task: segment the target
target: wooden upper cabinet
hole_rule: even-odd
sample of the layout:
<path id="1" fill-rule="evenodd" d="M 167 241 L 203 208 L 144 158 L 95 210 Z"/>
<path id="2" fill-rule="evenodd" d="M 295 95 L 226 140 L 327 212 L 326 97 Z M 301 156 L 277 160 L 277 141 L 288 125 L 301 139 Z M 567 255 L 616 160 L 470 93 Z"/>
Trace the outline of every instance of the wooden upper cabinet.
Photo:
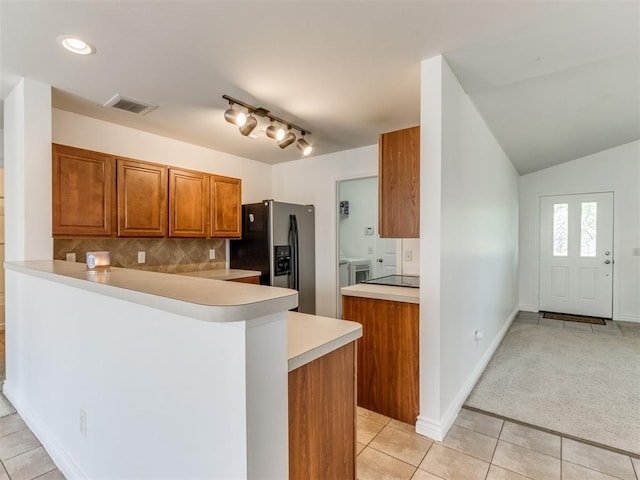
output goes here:
<path id="1" fill-rule="evenodd" d="M 383 134 L 379 137 L 379 232 L 381 237 L 388 238 L 419 238 L 420 188 L 420 126 Z"/>
<path id="2" fill-rule="evenodd" d="M 118 215 L 118 237 L 165 237 L 167 232 L 167 193 L 168 189 L 167 176 L 167 166 L 127 159 L 117 158 L 117 193 Z"/>
<path id="3" fill-rule="evenodd" d="M 62 145 L 52 144 L 52 201 L 53 205 L 52 220 L 52 232 L 54 236 L 112 236 L 115 232 L 115 214 L 116 208 L 115 189 L 116 163 L 113 157 L 105 154 Z"/>
<path id="4" fill-rule="evenodd" d="M 206 238 L 209 200 L 209 174 L 199 172 L 169 168 L 169 237 L 178 237 Z"/>
<path id="5" fill-rule="evenodd" d="M 235 238 L 241 238 L 241 179 L 212 175 L 210 178 L 210 224 L 211 228 L 210 233 L 210 237 Z"/>

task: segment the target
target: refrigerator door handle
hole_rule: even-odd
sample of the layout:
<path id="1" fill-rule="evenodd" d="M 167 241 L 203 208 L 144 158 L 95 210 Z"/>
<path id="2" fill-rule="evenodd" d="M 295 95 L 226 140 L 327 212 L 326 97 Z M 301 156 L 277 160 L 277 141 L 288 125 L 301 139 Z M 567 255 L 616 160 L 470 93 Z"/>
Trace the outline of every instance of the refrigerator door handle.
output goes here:
<path id="1" fill-rule="evenodd" d="M 292 263 L 291 267 L 293 283 L 293 287 L 295 290 L 299 290 L 299 241 L 297 219 L 295 215 L 291 213 L 290 218 L 291 253 L 291 261 Z"/>

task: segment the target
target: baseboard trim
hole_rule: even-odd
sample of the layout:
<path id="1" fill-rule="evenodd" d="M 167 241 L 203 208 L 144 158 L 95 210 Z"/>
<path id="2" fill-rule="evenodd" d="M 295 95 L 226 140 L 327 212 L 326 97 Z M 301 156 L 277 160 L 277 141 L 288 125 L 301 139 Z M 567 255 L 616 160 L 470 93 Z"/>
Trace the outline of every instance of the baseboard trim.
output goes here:
<path id="1" fill-rule="evenodd" d="M 416 425 L 416 432 L 438 441 L 442 441 L 453 424 L 466 399 L 469 395 L 497 349 L 502 341 L 513 321 L 522 307 L 518 306 L 512 312 L 507 319 L 503 326 L 490 345 L 454 399 L 446 410 L 439 422 L 426 417 L 419 416 Z"/>
<path id="2" fill-rule="evenodd" d="M 40 442 L 47 452 L 57 467 L 66 478 L 81 479 L 87 479 L 89 478 L 75 462 L 65 449 L 60 444 L 56 437 L 46 425 L 36 412 L 31 409 L 20 395 L 11 388 L 11 383 L 5 380 L 3 384 L 3 393 L 9 400 L 30 429 Z"/>
<path id="3" fill-rule="evenodd" d="M 421 435 L 425 436 L 437 441 L 442 441 L 444 437 L 443 432 L 442 424 L 433 420 L 419 415 L 416 424 L 416 432 Z"/>
<path id="4" fill-rule="evenodd" d="M 614 316 L 614 321 L 622 321 L 629 322 L 640 323 L 640 316 L 626 315 L 618 315 Z"/>
<path id="5" fill-rule="evenodd" d="M 518 307 L 519 311 L 529 312 L 538 313 L 538 307 L 534 305 L 519 305 Z"/>

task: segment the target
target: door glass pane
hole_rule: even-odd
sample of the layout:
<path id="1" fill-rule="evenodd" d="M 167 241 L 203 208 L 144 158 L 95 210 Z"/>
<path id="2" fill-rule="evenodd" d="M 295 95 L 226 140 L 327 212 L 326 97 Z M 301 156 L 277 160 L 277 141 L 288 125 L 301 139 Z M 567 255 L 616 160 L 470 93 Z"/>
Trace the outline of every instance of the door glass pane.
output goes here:
<path id="1" fill-rule="evenodd" d="M 596 244 L 597 222 L 597 202 L 582 202 L 581 207 L 581 248 L 580 255 L 583 257 L 596 257 Z"/>
<path id="2" fill-rule="evenodd" d="M 565 204 L 554 204 L 553 221 L 553 256 L 568 256 L 568 204 L 564 203 Z"/>

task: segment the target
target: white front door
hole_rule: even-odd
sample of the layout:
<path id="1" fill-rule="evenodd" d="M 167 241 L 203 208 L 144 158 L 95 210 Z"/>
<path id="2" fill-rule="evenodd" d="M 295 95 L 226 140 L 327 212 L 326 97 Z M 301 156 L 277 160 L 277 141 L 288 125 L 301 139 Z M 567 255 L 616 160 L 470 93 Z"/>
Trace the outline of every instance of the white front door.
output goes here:
<path id="1" fill-rule="evenodd" d="M 601 193 L 555 196 L 541 197 L 540 216 L 540 310 L 554 312 L 611 318 L 612 314 L 613 268 L 614 264 L 613 245 L 613 193 Z"/>
<path id="2" fill-rule="evenodd" d="M 393 275 L 397 273 L 397 246 L 398 240 L 390 238 L 381 238 L 376 234 L 376 257 L 374 261 L 373 272 L 372 278 L 377 278 L 390 275 Z"/>

